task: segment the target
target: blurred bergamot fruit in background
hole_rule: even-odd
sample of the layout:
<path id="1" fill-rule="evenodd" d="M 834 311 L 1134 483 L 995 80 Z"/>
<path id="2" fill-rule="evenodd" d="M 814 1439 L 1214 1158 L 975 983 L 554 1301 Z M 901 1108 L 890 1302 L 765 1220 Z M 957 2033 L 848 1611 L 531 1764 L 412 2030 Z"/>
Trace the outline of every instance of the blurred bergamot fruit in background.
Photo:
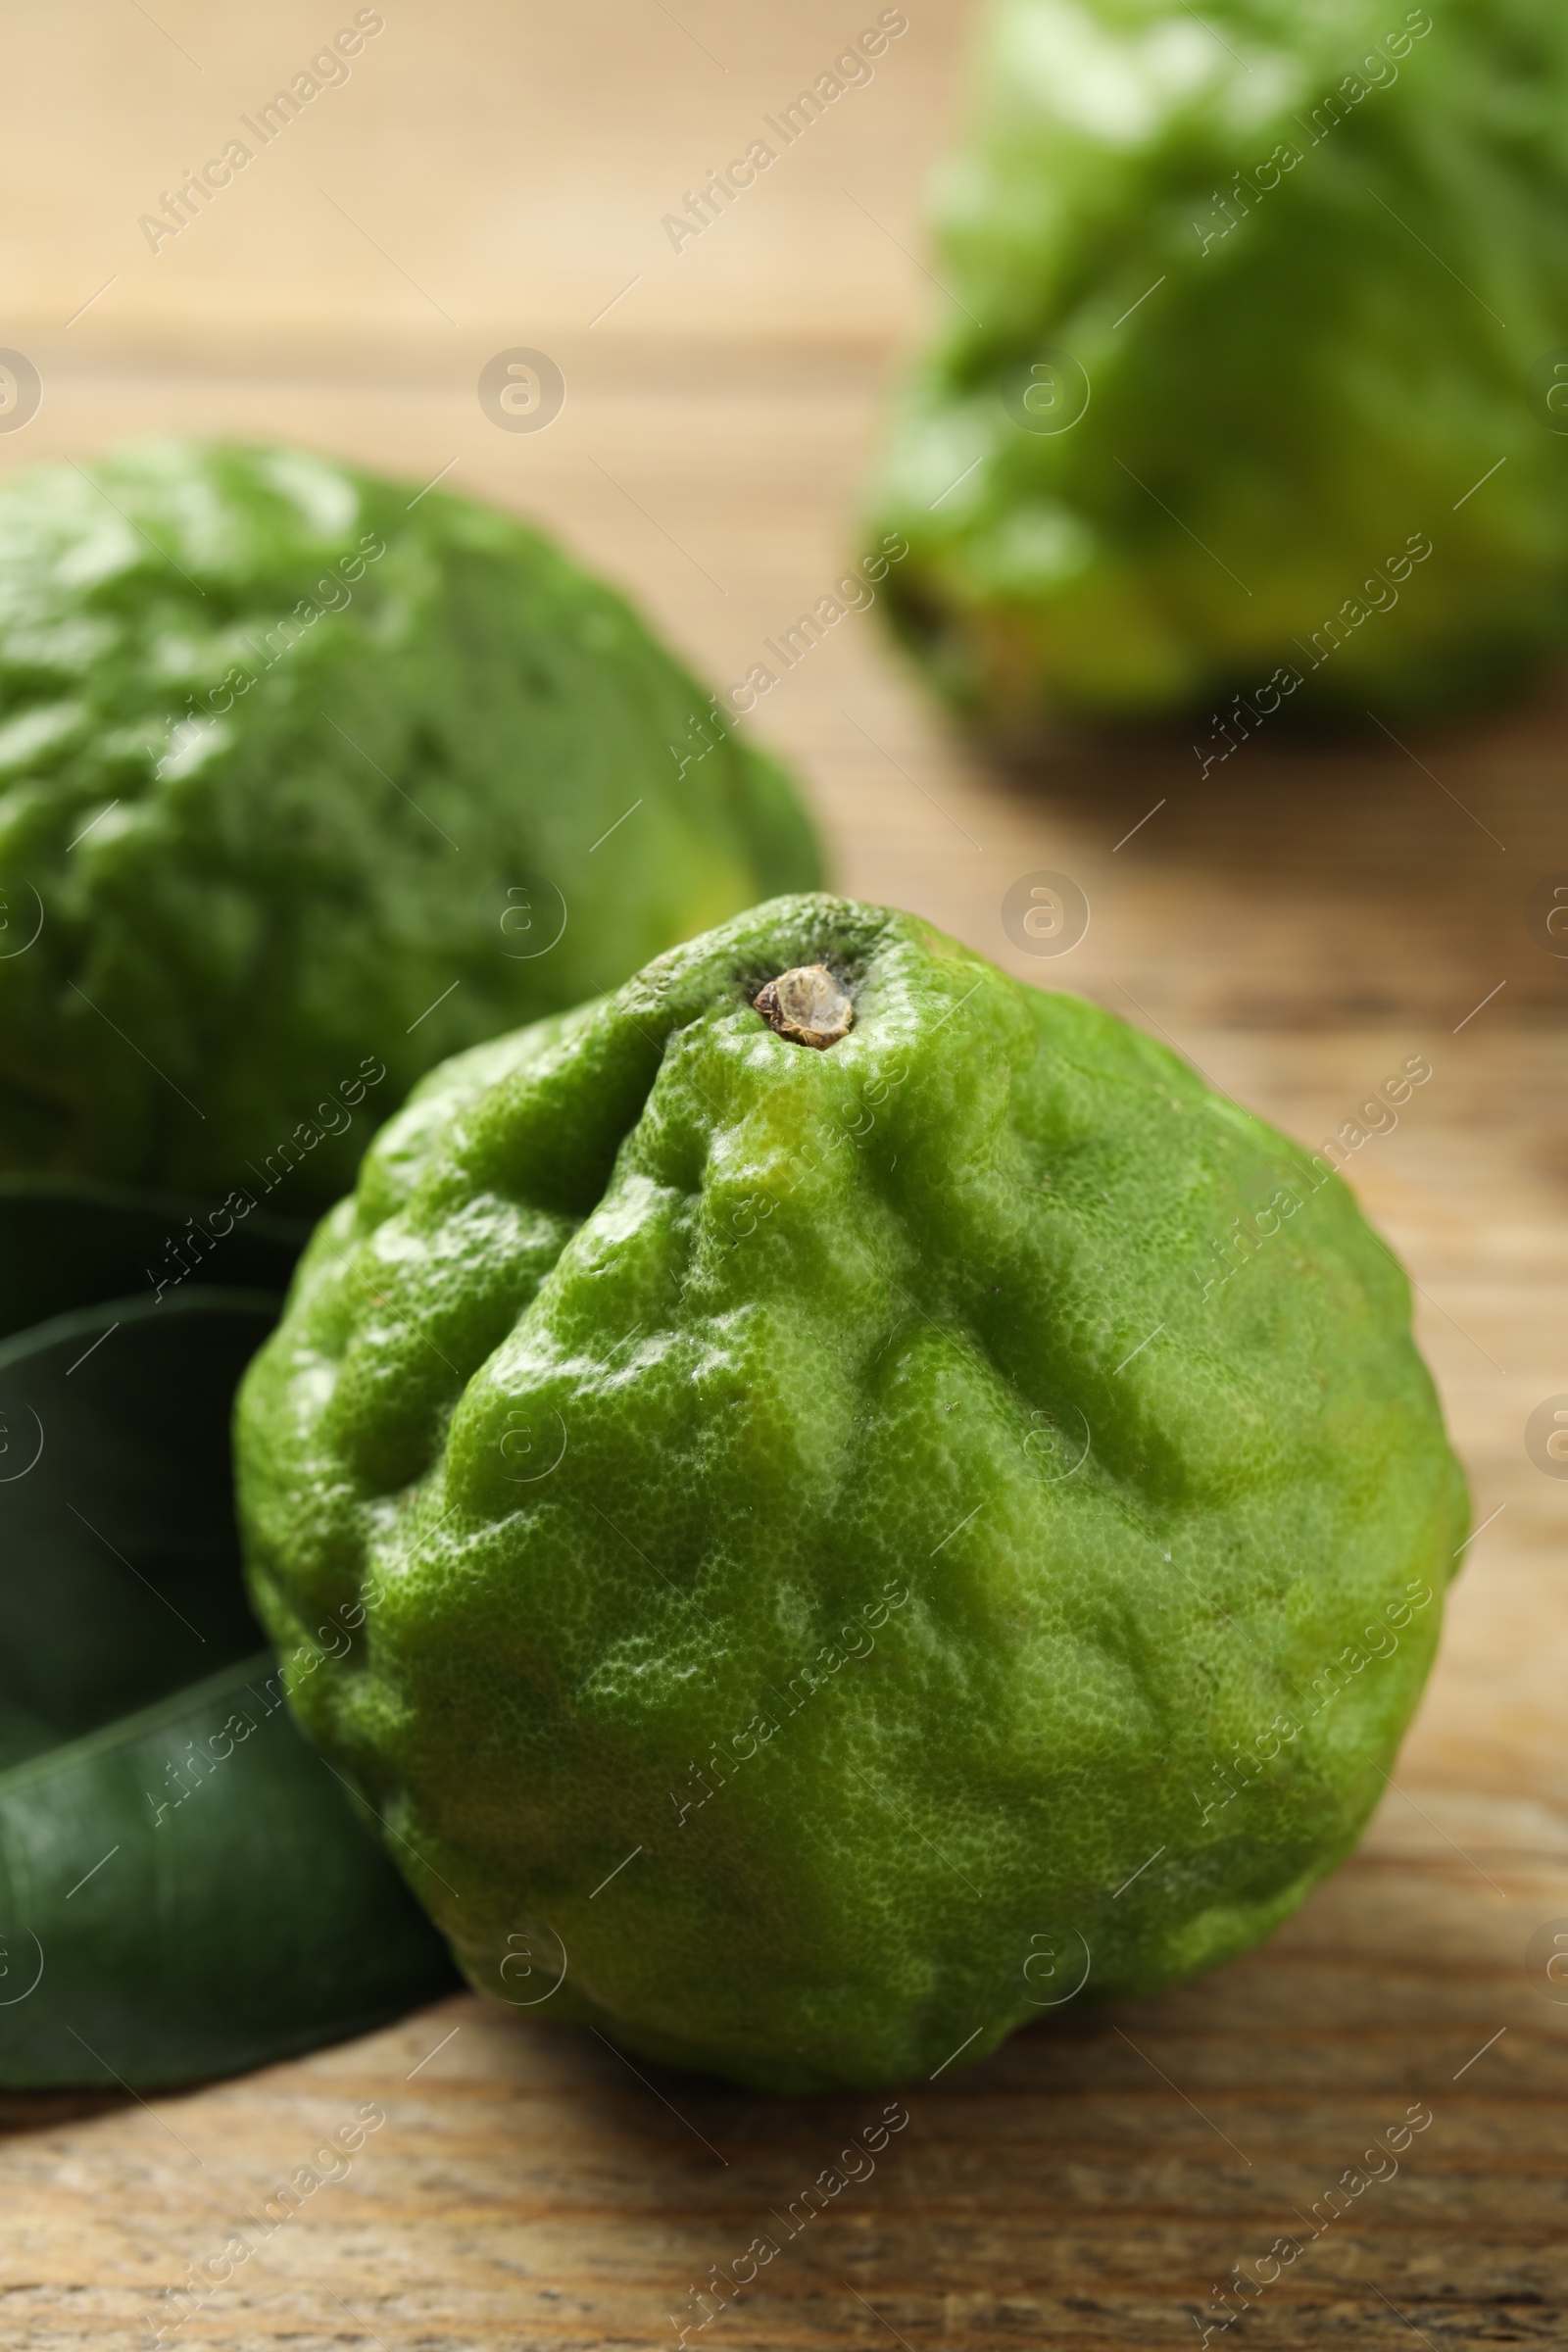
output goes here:
<path id="1" fill-rule="evenodd" d="M 298 450 L 165 445 L 24 472 L 0 494 L 0 1168 L 79 1172 L 209 1193 L 237 1183 L 291 1206 L 327 1203 L 350 1183 L 367 1136 L 421 1073 L 456 1049 L 617 983 L 654 954 L 765 895 L 821 879 L 813 834 L 790 784 L 768 760 L 730 738 L 708 697 L 618 598 L 515 520 L 437 489 L 391 482 Z"/>
<path id="2" fill-rule="evenodd" d="M 981 2056 L 1020 2024 L 1076 1995 L 1137 1994 L 1245 1951 L 1350 1849 L 1378 1796 L 1431 1662 L 1468 1501 L 1409 1323 L 1407 1281 L 1328 1166 L 1215 1093 L 1171 1053 L 1087 1002 L 1028 988 L 906 914 L 811 895 L 768 904 L 660 958 L 613 996 L 472 1051 L 424 1080 L 310 1246 L 282 1323 L 247 1374 L 237 1417 L 241 1513 L 254 1599 L 279 1647 L 299 1720 L 381 1813 L 395 1856 L 476 1985 L 542 2018 L 595 2023 L 634 2050 L 774 2091 L 886 2082 Z"/>
<path id="3" fill-rule="evenodd" d="M 1568 16 L 1548 0 L 1455 0 L 1436 10 L 1352 0 L 997 0 L 981 26 L 971 129 L 937 183 L 938 269 L 950 293 L 939 341 L 906 387 L 876 496 L 876 515 L 907 535 L 911 556 L 889 580 L 889 610 L 942 690 L 971 710 L 1015 727 L 1049 712 L 1116 720 L 1204 713 L 1246 731 L 1273 711 L 1416 710 L 1493 692 L 1568 638 Z"/>

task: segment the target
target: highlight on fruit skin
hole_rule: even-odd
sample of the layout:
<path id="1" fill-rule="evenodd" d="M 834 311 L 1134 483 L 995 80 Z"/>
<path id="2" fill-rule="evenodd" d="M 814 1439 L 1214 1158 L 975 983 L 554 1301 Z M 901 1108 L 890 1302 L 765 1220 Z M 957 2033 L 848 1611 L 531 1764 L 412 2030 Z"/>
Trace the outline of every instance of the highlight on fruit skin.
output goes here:
<path id="1" fill-rule="evenodd" d="M 348 1186 L 368 1136 L 423 1071 L 455 1050 L 615 984 L 662 949 L 767 894 L 820 880 L 817 845 L 794 788 L 767 759 L 734 736 L 707 694 L 618 596 L 519 521 L 467 500 L 285 448 L 163 444 L 25 471 L 0 486 L 0 1168 L 89 1175 L 313 1211 Z"/>
<path id="2" fill-rule="evenodd" d="M 1548 0 L 1453 0 L 1439 11 L 1353 0 L 1224 0 L 1197 12 L 1174 0 L 993 0 L 977 39 L 969 128 L 936 182 L 936 268 L 952 298 L 900 398 L 871 509 L 911 547 L 889 584 L 887 611 L 938 689 L 973 715 L 1011 731 L 1054 718 L 1199 720 L 1199 759 L 1220 760 L 1261 720 L 1423 711 L 1496 695 L 1568 640 L 1568 18 Z"/>
<path id="3" fill-rule="evenodd" d="M 475 1985 L 542 2021 L 590 2023 L 633 2051 L 776 2092 L 896 2082 L 969 2062 L 1067 2001 L 1142 1993 L 1236 1956 L 1270 1932 L 1356 1843 L 1420 1694 L 1468 1516 L 1465 1486 L 1409 1328 L 1409 1285 L 1332 1167 L 1216 1093 L 1166 1048 L 1089 1002 L 1029 988 L 912 916 L 826 896 L 775 900 L 659 958 L 614 994 L 454 1058 L 415 1090 L 307 1250 L 281 1324 L 246 1376 L 236 1425 L 247 1571 L 302 1726 L 381 1815 L 392 1852 Z M 854 1019 L 829 1050 L 804 1050 L 757 1008 L 767 983 L 820 966 Z"/>

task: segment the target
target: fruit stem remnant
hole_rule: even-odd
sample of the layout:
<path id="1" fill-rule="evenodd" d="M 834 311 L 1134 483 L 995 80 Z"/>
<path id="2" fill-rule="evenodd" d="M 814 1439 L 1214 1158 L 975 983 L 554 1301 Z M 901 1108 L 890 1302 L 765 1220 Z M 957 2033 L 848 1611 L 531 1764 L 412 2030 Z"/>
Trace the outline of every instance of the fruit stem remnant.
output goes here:
<path id="1" fill-rule="evenodd" d="M 766 983 L 754 1001 L 754 1008 L 760 1012 L 777 1034 L 795 1043 L 822 1050 L 844 1038 L 855 1019 L 852 1000 L 827 968 L 819 963 L 791 969 Z"/>

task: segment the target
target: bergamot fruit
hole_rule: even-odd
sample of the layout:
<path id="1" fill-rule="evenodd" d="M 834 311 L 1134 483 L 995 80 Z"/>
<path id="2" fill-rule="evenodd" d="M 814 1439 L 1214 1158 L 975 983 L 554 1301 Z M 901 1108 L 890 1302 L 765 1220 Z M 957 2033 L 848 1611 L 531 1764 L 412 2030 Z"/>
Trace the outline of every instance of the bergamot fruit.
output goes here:
<path id="1" fill-rule="evenodd" d="M 996 0 L 982 25 L 971 129 L 938 182 L 938 268 L 953 296 L 940 338 L 901 400 L 876 512 L 908 537 L 910 556 L 889 579 L 889 610 L 943 689 L 971 710 L 1012 723 L 1063 712 L 1102 719 L 1196 715 L 1200 760 L 1221 759 L 1275 712 L 1418 710 L 1493 690 L 1568 638 L 1568 16 L 1545 0 L 1453 0 L 1440 11 L 1357 0 Z"/>
<path id="2" fill-rule="evenodd" d="M 457 1049 L 613 986 L 662 949 L 769 893 L 820 880 L 811 828 L 782 773 L 731 735 L 706 695 L 619 599 L 516 521 L 438 489 L 394 483 L 298 450 L 167 445 L 31 470 L 0 491 L 0 1167 L 85 1173 L 210 1193 L 234 1186 L 285 1207 L 327 1204 L 349 1185 L 367 1138 L 420 1074 Z"/>
<path id="3" fill-rule="evenodd" d="M 1468 1506 L 1429 1377 L 1410 1340 L 1407 1280 L 1330 1167 L 1214 1092 L 1172 1053 L 1090 1003 L 1026 987 L 908 915 L 808 895 L 775 901 L 659 959 L 614 995 L 456 1057 L 417 1088 L 310 1246 L 282 1322 L 247 1375 L 237 1417 L 241 1508 L 251 1582 L 304 1727 L 377 1809 L 396 1856 L 476 1985 L 542 2018 L 592 2022 L 633 2050 L 776 2091 L 886 2082 L 970 2060 L 1071 1998 L 1144 1992 L 1247 1950 L 1350 1849 L 1379 1794 L 1428 1670 Z"/>

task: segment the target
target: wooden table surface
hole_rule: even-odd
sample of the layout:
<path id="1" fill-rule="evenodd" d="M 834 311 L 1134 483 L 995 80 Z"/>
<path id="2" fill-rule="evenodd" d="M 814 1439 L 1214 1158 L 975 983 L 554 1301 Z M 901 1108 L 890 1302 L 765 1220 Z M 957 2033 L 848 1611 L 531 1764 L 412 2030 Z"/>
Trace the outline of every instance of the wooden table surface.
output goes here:
<path id="1" fill-rule="evenodd" d="M 917 909 L 1027 976 L 1078 988 L 1174 1043 L 1219 1084 L 1313 1145 L 1413 1053 L 1434 1078 L 1353 1162 L 1356 1191 L 1415 1273 L 1419 1327 L 1475 1487 L 1478 1521 L 1427 1700 L 1362 1851 L 1260 1952 L 1178 1992 L 1025 2034 L 980 2067 L 907 2088 L 908 2129 L 744 2294 L 687 2339 L 733 2347 L 1177 2346 L 1197 2340 L 1215 2283 L 1258 2264 L 1412 2101 L 1432 2124 L 1263 2294 L 1237 2336 L 1281 2347 L 1568 2343 L 1567 2011 L 1526 1945 L 1568 1913 L 1567 1494 L 1525 1452 L 1530 1412 L 1568 1387 L 1568 967 L 1530 936 L 1530 888 L 1568 863 L 1561 693 L 1481 724 L 1371 744 L 1250 747 L 1201 786 L 1187 745 L 1062 746 L 1024 772 L 998 772 L 953 735 L 886 646 L 875 615 L 851 615 L 751 721 L 805 774 L 845 887 Z M 352 15 L 87 0 L 16 23 L 1 106 L 8 343 L 38 365 L 45 400 L 0 466 L 155 430 L 290 435 L 529 511 L 632 591 L 698 663 L 727 681 L 840 570 L 894 353 L 941 299 L 919 262 L 918 188 L 948 122 L 965 12 L 947 0 L 909 0 L 910 29 L 732 215 L 676 254 L 660 219 L 875 15 L 806 0 L 768 20 L 731 0 L 580 0 L 537 24 L 482 0 L 456 14 L 386 0 L 384 31 L 179 239 L 151 253 L 136 220 Z M 14 2098 L 0 2107 L 0 2345 L 130 2352 L 170 2318 L 163 2296 L 367 2103 L 386 2119 L 170 2342 L 235 2352 L 362 2344 L 427 2352 L 674 2343 L 713 2264 L 728 2265 L 883 2104 L 869 2097 L 774 2103 L 629 2064 L 593 2036 L 551 2033 L 460 1997 L 362 2042 L 176 2098 Z M 1016 955 L 999 920 L 1008 883 L 1041 866 L 1074 875 L 1094 909 L 1082 946 L 1046 968 Z M 567 406 L 548 432 L 498 432 L 474 397 L 483 360 L 515 344 L 549 349 L 566 374 Z"/>

